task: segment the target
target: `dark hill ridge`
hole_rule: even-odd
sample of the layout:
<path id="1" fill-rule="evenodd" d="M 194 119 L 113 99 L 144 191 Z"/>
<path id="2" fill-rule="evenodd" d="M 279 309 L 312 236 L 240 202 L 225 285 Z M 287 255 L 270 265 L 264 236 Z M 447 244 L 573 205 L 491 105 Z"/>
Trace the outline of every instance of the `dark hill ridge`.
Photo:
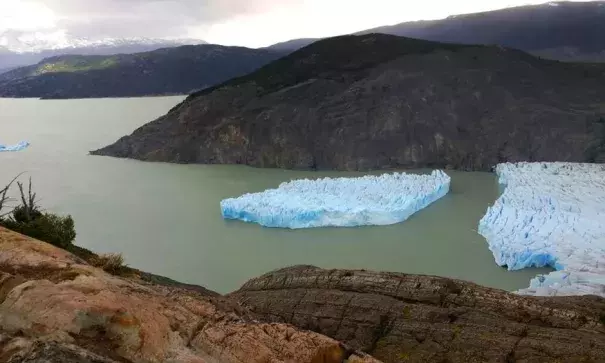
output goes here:
<path id="1" fill-rule="evenodd" d="M 192 94 L 190 98 L 208 94 L 221 87 L 252 83 L 257 86 L 259 95 L 265 94 L 316 78 L 340 80 L 344 74 L 362 76 L 362 71 L 405 55 L 430 53 L 439 49 L 454 51 L 464 48 L 464 45 L 437 43 L 414 39 L 376 34 L 368 37 L 342 36 L 318 41 L 300 50 L 294 54 L 288 55 L 269 64 L 250 74 L 226 82 L 211 88 Z"/>
<path id="2" fill-rule="evenodd" d="M 523 50 L 543 57 L 561 60 L 592 61 L 605 61 L 605 1 L 595 1 L 591 2 L 554 2 L 538 5 L 522 6 L 492 11 L 452 16 L 439 20 L 406 22 L 390 26 L 386 26 L 363 31 L 358 34 L 381 33 L 435 41 L 471 44 L 494 44 Z M 295 50 L 318 39 L 296 39 L 272 45 L 269 49 Z"/>
<path id="3" fill-rule="evenodd" d="M 605 1 L 594 2 L 552 2 L 540 5 L 514 7 L 495 11 L 452 16 L 443 20 L 412 22 L 368 30 L 367 33 L 383 32 L 391 34 L 437 41 L 482 44 L 496 44 L 528 51 L 538 55 L 565 60 L 598 60 L 605 61 L 605 29 Z"/>
<path id="4" fill-rule="evenodd" d="M 283 55 L 283 52 L 206 44 L 200 45 L 165 48 L 143 53 L 110 55 L 67 55 L 48 58 L 33 66 L 21 67 L 0 75 L 0 97 L 80 98 L 101 97 L 127 97 L 152 95 L 185 94 L 217 84 L 231 78 L 251 72 Z"/>
<path id="5" fill-rule="evenodd" d="M 487 170 L 500 161 L 604 161 L 605 126 L 599 117 L 605 116 L 605 66 L 594 64 L 573 64 L 542 60 L 520 51 L 496 47 L 454 45 L 415 40 L 379 34 L 361 36 L 345 36 L 320 41 L 266 66 L 253 73 L 193 95 L 165 115 L 93 154 L 166 162 L 242 164 L 264 167 L 353 170 L 430 167 L 453 168 L 467 170 Z"/>

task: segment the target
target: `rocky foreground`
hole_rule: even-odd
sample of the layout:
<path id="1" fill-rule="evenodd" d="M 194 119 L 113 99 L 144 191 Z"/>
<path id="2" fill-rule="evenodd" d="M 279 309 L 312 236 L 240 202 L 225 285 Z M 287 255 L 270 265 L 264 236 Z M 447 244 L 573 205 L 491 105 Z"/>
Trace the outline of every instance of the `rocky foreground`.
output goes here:
<path id="1" fill-rule="evenodd" d="M 115 277 L 88 265 L 73 255 L 47 244 L 0 229 L 0 362 L 23 362 L 100 363 L 127 362 L 218 363 L 253 363 L 306 362 L 321 363 L 356 362 L 378 362 L 372 358 L 357 356 L 337 341 L 316 333 L 300 330 L 286 324 L 267 324 L 254 321 L 246 309 L 241 308 L 234 300 L 203 295 L 189 290 L 148 284 L 140 281 Z"/>
<path id="2" fill-rule="evenodd" d="M 359 351 L 366 351 L 385 362 L 605 362 L 605 299 L 595 297 L 545 298 L 523 297 L 461 281 L 435 277 L 361 271 L 326 270 L 308 266 L 300 266 L 276 271 L 252 280 L 236 292 L 224 297 L 196 290 L 150 283 L 136 277 L 123 278 L 109 275 L 68 252 L 0 228 L 0 362 L 34 362 L 99 363 L 122 362 L 246 363 L 294 363 L 381 362 Z"/>
<path id="3" fill-rule="evenodd" d="M 229 295 L 250 309 L 260 320 L 293 324 L 300 328 L 312 330 L 342 341 L 355 348 L 369 353 L 385 362 L 605 362 L 605 299 L 592 296 L 547 298 L 526 297 L 462 281 L 438 277 L 361 271 L 326 270 L 311 266 L 298 266 L 269 273 L 246 283 L 240 290 Z"/>

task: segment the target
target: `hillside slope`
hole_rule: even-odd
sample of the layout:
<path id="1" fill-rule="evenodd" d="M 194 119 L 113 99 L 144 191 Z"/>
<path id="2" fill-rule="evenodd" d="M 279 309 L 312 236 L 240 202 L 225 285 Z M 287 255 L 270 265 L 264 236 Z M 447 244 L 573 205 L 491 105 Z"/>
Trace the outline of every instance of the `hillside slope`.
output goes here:
<path id="1" fill-rule="evenodd" d="M 251 74 L 194 94 L 167 114 L 93 154 L 169 162 L 245 164 L 262 167 L 353 170 L 432 167 L 471 170 L 488 170 L 497 163 L 507 161 L 604 161 L 605 152 L 605 103 L 602 96 L 605 92 L 605 65 L 571 64 L 538 59 L 520 51 L 494 47 L 444 44 L 377 34 L 360 36 L 345 36 L 320 41 L 276 61 Z"/>
<path id="2" fill-rule="evenodd" d="M 471 44 L 494 44 L 523 50 L 545 58 L 572 61 L 605 61 L 605 1 L 593 2 L 560 2 L 529 6 L 523 6 L 479 13 L 452 16 L 441 20 L 408 22 L 366 30 L 357 34 L 381 33 L 435 41 Z M 293 51 L 311 43 L 318 39 L 298 39 L 277 44 L 268 48 Z"/>
<path id="3" fill-rule="evenodd" d="M 101 97 L 123 97 L 176 94 L 186 94 L 250 72 L 281 56 L 281 52 L 234 47 L 226 47 L 215 45 L 198 45 L 166 48 L 144 53 L 109 55 L 90 55 L 86 56 L 74 55 L 59 56 L 46 59 L 36 65 L 18 68 L 0 75 L 0 97 L 80 98 Z"/>

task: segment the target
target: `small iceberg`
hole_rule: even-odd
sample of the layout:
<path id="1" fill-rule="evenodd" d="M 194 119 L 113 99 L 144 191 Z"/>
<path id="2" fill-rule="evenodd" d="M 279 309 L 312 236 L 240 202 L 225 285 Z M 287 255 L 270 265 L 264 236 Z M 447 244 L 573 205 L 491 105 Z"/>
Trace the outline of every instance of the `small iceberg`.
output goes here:
<path id="1" fill-rule="evenodd" d="M 17 144 L 13 145 L 4 145 L 0 144 L 0 152 L 11 152 L 18 151 L 22 150 L 26 148 L 30 145 L 28 141 L 22 141 Z"/>
<path id="2" fill-rule="evenodd" d="M 549 266 L 557 270 L 547 275 L 540 275 L 531 280 L 529 288 L 520 290 L 521 294 L 546 296 L 561 295 L 582 295 L 591 294 L 605 296 L 605 164 L 553 163 L 535 163 L 501 164 L 496 167 L 499 182 L 505 186 L 505 191 L 479 222 L 479 233 L 485 237 L 498 265 L 505 266 L 510 270 Z"/>
<path id="3" fill-rule="evenodd" d="M 385 174 L 378 176 L 366 176 L 355 178 L 325 178 L 316 180 L 302 179 L 283 183 L 276 189 L 270 189 L 260 193 L 246 194 L 238 198 L 225 199 L 220 203 L 222 215 L 225 219 L 233 219 L 257 223 L 263 226 L 296 229 L 318 227 L 348 227 L 370 225 L 389 225 L 404 221 L 414 214 L 446 195 L 449 191 L 451 178 L 442 171 L 434 171 L 427 175 L 401 173 Z"/>

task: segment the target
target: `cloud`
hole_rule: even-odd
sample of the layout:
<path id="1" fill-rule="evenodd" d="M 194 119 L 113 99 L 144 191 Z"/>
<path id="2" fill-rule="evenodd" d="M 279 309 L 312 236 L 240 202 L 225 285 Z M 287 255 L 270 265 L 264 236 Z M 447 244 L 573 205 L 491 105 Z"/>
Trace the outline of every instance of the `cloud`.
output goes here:
<path id="1" fill-rule="evenodd" d="M 54 26 L 56 20 L 53 11 L 42 4 L 27 1 L 17 0 L 0 0 L 0 33 L 6 31 L 22 31 L 35 30 L 43 28 L 50 28 Z"/>
<path id="2" fill-rule="evenodd" d="M 449 0 L 424 0 L 419 2 L 414 0 L 0 0 L 0 46 L 22 43 L 24 39 L 46 39 L 50 42 L 68 43 L 75 38 L 86 38 L 92 41 L 108 38 L 131 38 L 136 37 L 159 38 L 195 38 L 226 45 L 265 46 L 275 42 L 302 37 L 322 37 L 348 33 L 375 27 L 413 20 L 442 18 L 449 15 L 487 10 L 542 2 L 547 0 L 492 0 L 488 1 L 470 0 L 453 1 Z"/>
<path id="3" fill-rule="evenodd" d="M 237 16 L 258 14 L 277 8 L 303 2 L 305 0 L 36 0 L 52 10 L 58 19 L 57 27 L 66 29 L 71 36 L 78 37 L 98 38 L 109 37 L 181 37 L 187 34 L 192 27 L 209 26 Z"/>

